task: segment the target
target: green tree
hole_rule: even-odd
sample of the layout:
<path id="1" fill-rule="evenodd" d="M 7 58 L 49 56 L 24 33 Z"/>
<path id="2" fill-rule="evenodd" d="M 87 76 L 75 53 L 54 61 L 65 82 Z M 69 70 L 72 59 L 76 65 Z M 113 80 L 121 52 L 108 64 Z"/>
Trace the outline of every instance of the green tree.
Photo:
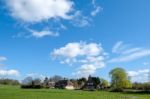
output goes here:
<path id="1" fill-rule="evenodd" d="M 96 86 L 100 84 L 100 78 L 98 77 L 92 77 L 92 79 L 96 85 Z"/>
<path id="2" fill-rule="evenodd" d="M 100 85 L 101 89 L 105 89 L 109 87 L 109 82 L 106 80 L 102 78 L 100 80 Z"/>
<path id="3" fill-rule="evenodd" d="M 77 84 L 78 82 L 79 87 L 83 87 L 87 80 L 85 79 L 87 78 L 82 77 L 84 78 L 77 79 Z"/>
<path id="4" fill-rule="evenodd" d="M 109 74 L 111 78 L 111 86 L 113 90 L 111 91 L 123 91 L 124 88 L 131 88 L 132 86 L 132 85 L 129 79 L 128 78 L 127 74 L 125 70 L 121 68 L 116 68 L 112 70 L 111 70 Z"/>

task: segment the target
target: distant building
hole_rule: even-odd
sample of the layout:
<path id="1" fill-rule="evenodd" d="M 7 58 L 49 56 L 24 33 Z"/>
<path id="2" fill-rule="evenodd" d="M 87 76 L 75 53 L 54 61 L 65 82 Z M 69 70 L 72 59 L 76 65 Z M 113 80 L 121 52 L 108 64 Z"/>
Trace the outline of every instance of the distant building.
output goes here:
<path id="1" fill-rule="evenodd" d="M 51 81 L 48 83 L 49 88 L 55 88 L 55 82 Z"/>
<path id="2" fill-rule="evenodd" d="M 89 76 L 87 81 L 83 87 L 82 89 L 85 90 L 91 90 L 91 91 L 96 89 L 96 85 L 95 82 L 94 82 L 92 77 L 90 76 Z"/>
<path id="3" fill-rule="evenodd" d="M 51 80 L 50 80 L 46 77 L 43 83 L 43 87 L 46 88 L 55 88 L 55 82 Z"/>
<path id="4" fill-rule="evenodd" d="M 73 83 L 71 81 L 67 80 L 61 80 L 55 83 L 55 88 L 62 89 L 74 90 L 75 89 Z"/>

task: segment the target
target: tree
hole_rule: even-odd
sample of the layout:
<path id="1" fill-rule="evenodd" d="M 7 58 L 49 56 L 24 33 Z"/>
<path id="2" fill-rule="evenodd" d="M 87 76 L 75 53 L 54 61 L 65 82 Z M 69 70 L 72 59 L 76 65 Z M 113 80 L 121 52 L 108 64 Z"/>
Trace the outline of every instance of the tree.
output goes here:
<path id="1" fill-rule="evenodd" d="M 43 83 L 45 88 L 49 88 L 49 79 L 47 77 L 45 78 Z"/>
<path id="2" fill-rule="evenodd" d="M 42 88 L 41 84 L 41 80 L 38 78 L 33 79 L 32 77 L 26 77 L 22 82 L 21 88 L 36 88 L 37 89 Z"/>
<path id="3" fill-rule="evenodd" d="M 56 75 L 50 78 L 50 80 L 54 82 L 59 82 L 57 81 L 63 80 L 63 77 Z"/>
<path id="4" fill-rule="evenodd" d="M 26 77 L 22 82 L 23 85 L 32 85 L 33 78 L 31 77 Z"/>
<path id="5" fill-rule="evenodd" d="M 100 78 L 98 77 L 92 77 L 92 79 L 94 82 L 96 86 L 100 84 Z"/>
<path id="6" fill-rule="evenodd" d="M 113 90 L 111 91 L 123 91 L 124 88 L 131 88 L 132 87 L 131 83 L 128 79 L 128 78 L 127 74 L 125 70 L 121 68 L 116 68 L 112 70 L 111 70 L 109 74 L 111 78 L 111 86 Z"/>
<path id="7" fill-rule="evenodd" d="M 135 82 L 137 83 L 133 83 L 132 89 L 145 91 L 150 91 L 150 83 L 139 83 Z"/>
<path id="8" fill-rule="evenodd" d="M 20 84 L 18 80 L 8 79 L 0 79 L 0 84 L 5 85 L 19 85 Z"/>
<path id="9" fill-rule="evenodd" d="M 84 78 L 77 79 L 78 84 L 80 88 L 83 87 L 87 80 L 85 79 L 87 78 L 82 77 Z"/>
<path id="10" fill-rule="evenodd" d="M 32 81 L 33 82 L 35 83 L 32 85 L 41 85 L 41 79 L 37 78 Z"/>
<path id="11" fill-rule="evenodd" d="M 109 85 L 108 81 L 102 78 L 100 80 L 100 85 L 101 89 L 105 89 L 109 87 Z"/>

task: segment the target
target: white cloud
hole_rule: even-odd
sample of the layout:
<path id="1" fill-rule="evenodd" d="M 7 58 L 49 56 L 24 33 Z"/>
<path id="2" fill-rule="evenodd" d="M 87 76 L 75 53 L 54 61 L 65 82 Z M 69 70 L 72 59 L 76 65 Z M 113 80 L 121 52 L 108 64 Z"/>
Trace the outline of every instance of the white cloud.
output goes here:
<path id="1" fill-rule="evenodd" d="M 82 77 L 86 77 L 86 79 L 89 75 L 90 74 L 91 75 L 95 73 L 97 69 L 94 65 L 86 64 L 83 65 L 79 68 L 76 70 L 78 71 L 72 74 L 79 78 Z"/>
<path id="2" fill-rule="evenodd" d="M 98 60 L 96 56 L 95 59 L 97 59 L 91 62 L 88 62 L 82 65 L 80 65 L 82 66 L 78 68 L 76 72 L 75 72 L 72 74 L 79 78 L 80 77 L 88 77 L 90 75 L 94 75 L 92 74 L 96 73 L 97 70 L 101 68 L 105 67 L 105 62 L 103 61 Z"/>
<path id="3" fill-rule="evenodd" d="M 124 46 L 122 41 L 119 41 L 113 46 L 112 51 L 114 53 L 118 53 L 122 52 L 122 49 L 123 51 L 126 47 L 126 46 L 125 44 Z"/>
<path id="4" fill-rule="evenodd" d="M 144 73 L 148 74 L 150 70 L 148 69 L 141 69 L 143 70 L 132 71 L 128 71 L 128 75 L 132 77 L 138 76 L 142 74 L 146 74 Z"/>
<path id="5" fill-rule="evenodd" d="M 0 62 L 8 60 L 7 59 L 7 58 L 3 56 L 0 56 Z"/>
<path id="6" fill-rule="evenodd" d="M 69 43 L 65 46 L 58 49 L 54 49 L 53 53 L 52 51 L 52 55 L 55 59 L 59 59 L 61 63 L 66 64 L 68 64 L 80 66 L 75 73 L 72 73 L 77 76 L 79 75 L 82 76 L 87 76 L 96 72 L 96 70 L 101 68 L 105 66 L 105 61 L 104 63 L 105 58 L 105 54 L 106 54 L 101 46 L 101 44 L 93 43 L 79 42 L 75 42 L 73 43 Z M 82 74 L 84 75 L 81 75 Z"/>
<path id="7" fill-rule="evenodd" d="M 149 71 L 149 69 L 142 69 L 144 70 L 140 70 L 137 72 L 142 73 L 148 73 Z"/>
<path id="8" fill-rule="evenodd" d="M 114 58 L 108 61 L 111 62 L 123 62 L 132 61 L 143 57 L 150 56 L 150 49 L 147 49 L 139 51 L 126 55 L 121 55 L 120 57 Z"/>
<path id="9" fill-rule="evenodd" d="M 44 30 L 40 31 L 32 30 L 30 28 L 30 32 L 31 32 L 33 37 L 40 38 L 47 36 L 59 36 L 59 33 L 56 33 L 48 30 Z"/>
<path id="10" fill-rule="evenodd" d="M 26 75 L 28 76 L 26 77 L 32 77 L 34 79 L 38 78 L 42 80 L 44 80 L 46 76 L 36 73 L 31 73 Z"/>
<path id="11" fill-rule="evenodd" d="M 84 42 L 81 42 L 77 43 L 79 42 L 75 42 L 73 43 L 69 43 L 64 47 L 62 47 L 58 49 L 54 49 L 53 53 L 52 53 L 55 57 L 59 57 L 62 56 L 60 57 L 73 58 L 79 56 L 97 56 L 104 50 L 101 48 L 101 44 L 91 43 L 88 44 Z"/>
<path id="12" fill-rule="evenodd" d="M 113 58 L 108 61 L 108 62 L 112 63 L 113 62 L 126 62 L 135 60 L 143 57 L 150 56 L 150 49 L 146 49 L 138 47 L 132 48 L 134 47 L 130 47 L 132 46 L 128 44 L 125 44 L 121 41 L 120 41 L 116 43 L 112 49 L 112 52 L 119 55 L 117 58 Z"/>
<path id="13" fill-rule="evenodd" d="M 139 73 L 135 71 L 128 71 L 128 76 L 129 76 L 133 77 L 138 75 Z"/>
<path id="14" fill-rule="evenodd" d="M 112 51 L 113 53 L 120 54 L 128 54 L 132 53 L 143 50 L 143 49 L 139 47 L 131 48 L 131 45 L 129 44 L 124 44 L 124 42 L 123 41 L 119 41 L 113 46 Z"/>
<path id="15" fill-rule="evenodd" d="M 96 7 L 98 8 L 94 8 L 96 9 L 92 11 L 91 14 L 93 16 L 95 16 L 100 12 L 101 8 L 102 7 Z"/>
<path id="16" fill-rule="evenodd" d="M 95 16 L 99 13 L 102 8 L 96 4 L 95 0 L 92 0 L 92 8 L 94 8 L 94 10 L 84 13 L 85 12 L 84 9 L 77 9 L 79 8 L 75 3 L 73 0 L 5 0 L 6 4 L 6 7 L 9 11 L 9 15 L 16 19 L 20 22 L 24 23 L 31 26 L 36 25 L 43 22 L 48 23 L 56 22 L 56 23 L 49 25 L 45 24 L 40 28 L 50 27 L 54 28 L 54 31 L 39 31 L 35 30 L 35 32 L 32 32 L 33 36 L 39 38 L 47 36 L 57 36 L 59 35 L 58 31 L 58 27 L 60 31 L 60 29 L 66 29 L 68 28 L 64 25 L 61 25 L 59 28 L 58 24 L 64 24 L 61 22 L 67 21 L 65 22 L 71 23 L 71 25 L 78 27 L 82 27 L 89 26 L 91 25 L 92 19 L 91 15 L 94 16 Z M 20 33 L 16 36 L 13 36 L 13 38 L 20 37 L 24 36 L 23 37 L 27 38 L 32 37 L 24 34 L 25 33 L 21 34 Z M 28 32 L 30 32 L 29 30 Z M 56 24 L 58 25 L 55 25 Z"/>
<path id="17" fill-rule="evenodd" d="M 74 15 L 73 14 L 72 24 L 77 27 L 83 27 L 91 25 L 90 24 L 90 17 L 84 16 L 81 11 L 76 11 Z"/>
<path id="18" fill-rule="evenodd" d="M 7 78 L 16 76 L 16 77 L 20 75 L 19 71 L 11 69 L 12 70 L 6 70 L 1 68 L 0 71 L 0 79 L 2 77 L 3 78 Z M 0 62 L 8 60 L 7 59 L 7 58 L 3 56 L 0 56 Z M 0 67 L 5 66 L 4 64 L 0 64 Z"/>
<path id="19" fill-rule="evenodd" d="M 6 0 L 7 5 L 9 8 L 11 15 L 15 18 L 21 20 L 25 22 L 39 22 L 47 20 L 54 18 L 71 19 L 71 16 L 68 14 L 72 11 L 73 3 L 71 0 Z"/>
<path id="20" fill-rule="evenodd" d="M 0 77 L 8 77 L 19 76 L 20 75 L 19 71 L 15 70 L 0 70 Z"/>
<path id="21" fill-rule="evenodd" d="M 144 50 L 141 48 L 132 48 L 130 49 L 125 50 L 127 51 L 122 52 L 122 54 L 128 54 L 140 51 Z"/>
<path id="22" fill-rule="evenodd" d="M 96 4 L 96 0 L 92 0 L 92 5 L 94 6 L 94 10 L 92 12 L 91 10 L 91 15 L 94 16 L 95 16 L 103 9 L 101 7 Z"/>
<path id="23" fill-rule="evenodd" d="M 135 71 L 129 71 L 127 72 L 128 74 L 129 77 L 130 75 L 132 82 L 147 82 L 148 80 L 148 75 L 150 71 L 149 69 L 144 69 Z"/>

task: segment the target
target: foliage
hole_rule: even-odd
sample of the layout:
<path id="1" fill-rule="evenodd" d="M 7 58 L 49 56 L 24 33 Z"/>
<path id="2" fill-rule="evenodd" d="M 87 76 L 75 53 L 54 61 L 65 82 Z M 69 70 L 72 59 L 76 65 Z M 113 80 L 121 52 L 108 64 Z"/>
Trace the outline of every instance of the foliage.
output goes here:
<path id="1" fill-rule="evenodd" d="M 43 84 L 43 87 L 48 88 L 49 88 L 49 81 L 48 77 L 45 77 Z"/>
<path id="2" fill-rule="evenodd" d="M 149 91 L 150 91 L 150 83 L 133 83 L 132 89 L 138 90 Z"/>
<path id="3" fill-rule="evenodd" d="M 111 78 L 111 83 L 112 91 L 123 91 L 124 88 L 131 88 L 132 86 L 131 82 L 128 80 L 127 74 L 124 69 L 120 68 L 116 68 L 112 70 L 112 72 L 111 70 L 109 74 Z"/>
<path id="4" fill-rule="evenodd" d="M 87 78 L 82 77 L 84 78 L 77 79 L 78 86 L 81 88 L 82 87 L 83 87 L 87 80 L 85 79 Z"/>
<path id="5" fill-rule="evenodd" d="M 18 80 L 8 79 L 0 79 L 0 84 L 5 85 L 19 85 L 20 84 Z"/>
<path id="6" fill-rule="evenodd" d="M 40 79 L 38 78 L 34 79 L 31 77 L 26 77 L 22 82 L 21 88 L 29 88 L 27 89 L 31 88 L 38 89 L 42 88 L 42 84 Z"/>
<path id="7" fill-rule="evenodd" d="M 92 79 L 94 82 L 96 86 L 100 84 L 100 78 L 98 77 L 92 77 Z"/>
<path id="8" fill-rule="evenodd" d="M 50 81 L 57 82 L 64 79 L 62 78 L 64 77 L 58 76 L 60 75 L 56 75 L 52 77 L 51 76 Z"/>
<path id="9" fill-rule="evenodd" d="M 101 89 L 107 89 L 109 86 L 109 82 L 106 80 L 102 78 L 100 80 L 100 85 Z"/>

